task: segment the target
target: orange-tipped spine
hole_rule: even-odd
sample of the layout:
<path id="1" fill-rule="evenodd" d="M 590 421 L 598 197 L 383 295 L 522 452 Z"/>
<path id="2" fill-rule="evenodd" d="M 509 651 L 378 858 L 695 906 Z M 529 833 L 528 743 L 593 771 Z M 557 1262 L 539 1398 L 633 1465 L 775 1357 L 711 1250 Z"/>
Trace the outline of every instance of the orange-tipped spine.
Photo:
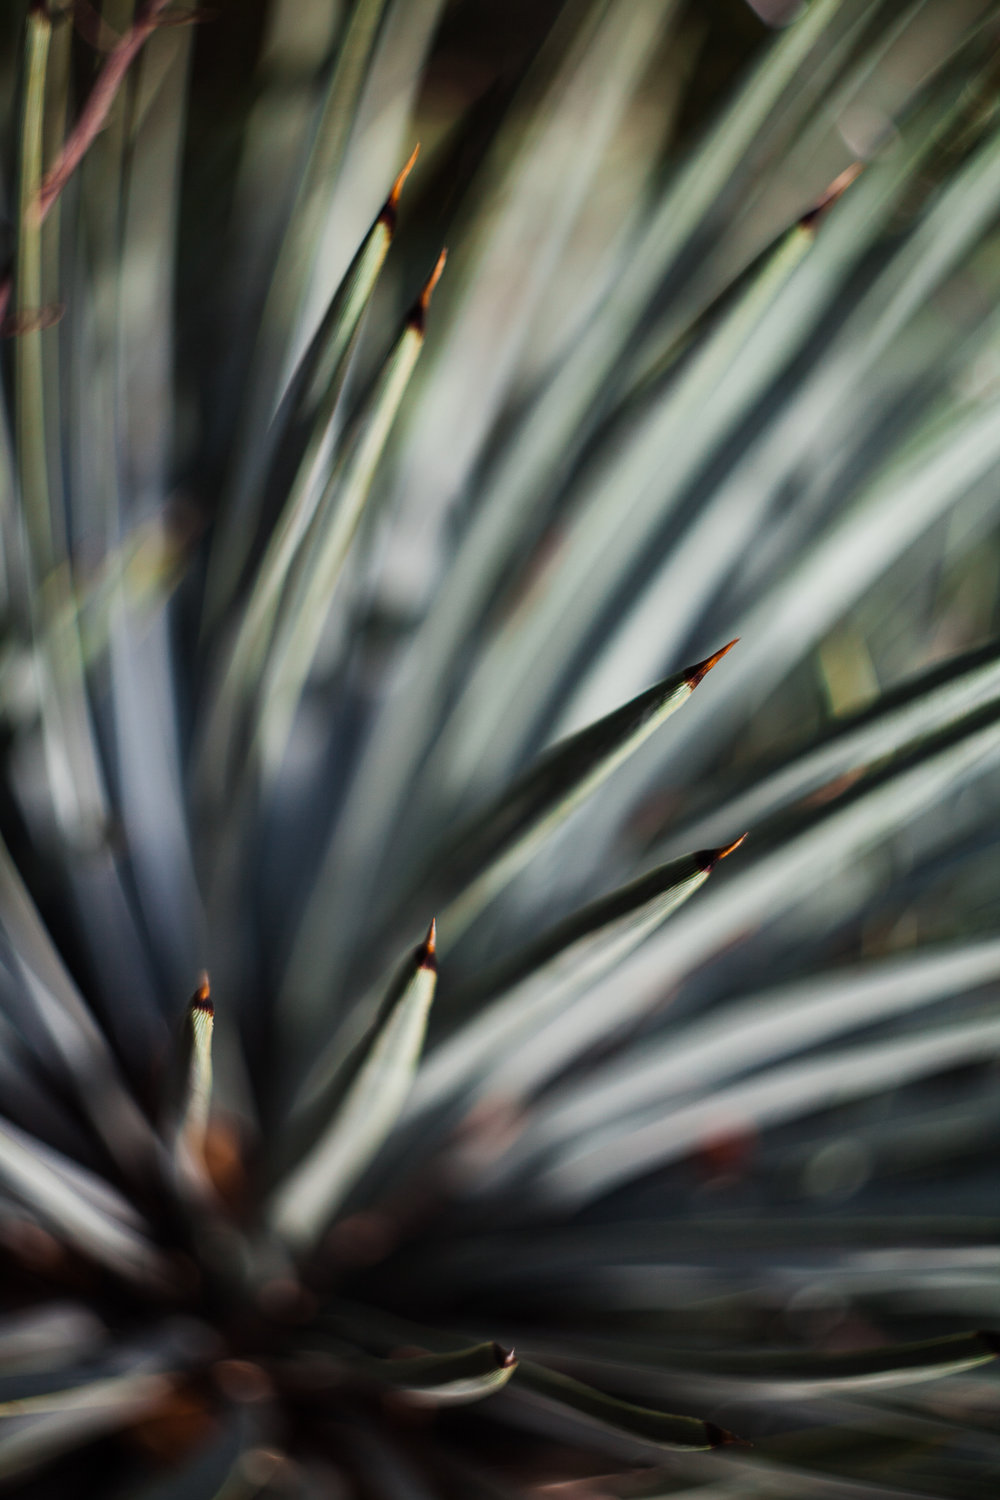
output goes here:
<path id="1" fill-rule="evenodd" d="M 378 222 L 384 224 L 391 234 L 395 231 L 399 200 L 404 183 L 410 174 L 418 158 L 421 144 L 417 142 L 414 147 L 408 159 L 398 174 L 378 217 Z"/>
<path id="2" fill-rule="evenodd" d="M 423 334 L 425 328 L 426 316 L 431 297 L 443 271 L 447 257 L 447 249 L 442 249 L 432 270 L 409 314 L 408 325 Z"/>
<path id="3" fill-rule="evenodd" d="M 686 679 L 689 685 L 693 689 L 701 682 L 704 677 L 738 642 L 739 638 L 735 638 L 724 646 L 702 661 L 689 669 L 686 674 Z"/>

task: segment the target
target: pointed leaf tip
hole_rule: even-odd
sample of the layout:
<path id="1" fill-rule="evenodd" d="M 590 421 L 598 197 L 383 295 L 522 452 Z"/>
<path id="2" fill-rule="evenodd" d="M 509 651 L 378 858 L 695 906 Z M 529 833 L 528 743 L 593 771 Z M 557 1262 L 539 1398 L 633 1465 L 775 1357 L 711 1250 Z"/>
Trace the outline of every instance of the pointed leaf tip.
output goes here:
<path id="1" fill-rule="evenodd" d="M 394 208 L 398 203 L 402 187 L 412 170 L 419 156 L 421 147 L 418 141 L 414 146 L 412 152 L 396 178 L 391 189 L 388 202 Z"/>
<path id="2" fill-rule="evenodd" d="M 753 1447 L 753 1443 L 713 1423 L 706 1422 L 705 1426 L 712 1447 L 733 1446 L 748 1448 Z"/>
<path id="3" fill-rule="evenodd" d="M 727 857 L 742 845 L 748 836 L 747 832 L 726 846 L 698 852 L 694 857 L 703 870 L 707 873 L 712 871 L 719 861 Z"/>
<path id="4" fill-rule="evenodd" d="M 497 1362 L 498 1368 L 503 1369 L 513 1369 L 517 1364 L 517 1357 L 514 1348 L 507 1349 L 494 1340 L 493 1345 L 493 1349 Z"/>
<path id="5" fill-rule="evenodd" d="M 408 159 L 398 174 L 394 181 L 387 199 L 379 216 L 380 221 L 387 226 L 390 231 L 394 230 L 398 205 L 402 189 L 419 156 L 420 146 L 419 141 L 414 147 Z"/>
<path id="6" fill-rule="evenodd" d="M 798 221 L 801 228 L 814 230 L 820 221 L 864 169 L 865 163 L 859 160 L 851 164 L 836 177 L 813 205 Z"/>
<path id="7" fill-rule="evenodd" d="M 698 685 L 704 677 L 738 642 L 739 638 L 735 638 L 710 656 L 687 670 L 686 677 L 688 683 L 692 689 Z"/>
<path id="8" fill-rule="evenodd" d="M 426 313 L 431 297 L 444 268 L 447 257 L 447 249 L 442 249 L 432 271 L 412 308 L 407 321 L 410 327 L 422 334 L 424 330 Z"/>
<path id="9" fill-rule="evenodd" d="M 442 248 L 434 267 L 420 294 L 418 301 L 421 308 L 425 313 L 429 304 L 431 297 L 444 269 L 448 253 L 447 248 Z"/>
<path id="10" fill-rule="evenodd" d="M 202 971 L 198 986 L 190 1001 L 191 1008 L 210 1015 L 214 1015 L 214 1006 L 211 1000 L 210 983 L 207 971 Z"/>
<path id="11" fill-rule="evenodd" d="M 423 943 L 417 951 L 418 967 L 436 970 L 436 918 L 432 918 L 425 938 Z"/>

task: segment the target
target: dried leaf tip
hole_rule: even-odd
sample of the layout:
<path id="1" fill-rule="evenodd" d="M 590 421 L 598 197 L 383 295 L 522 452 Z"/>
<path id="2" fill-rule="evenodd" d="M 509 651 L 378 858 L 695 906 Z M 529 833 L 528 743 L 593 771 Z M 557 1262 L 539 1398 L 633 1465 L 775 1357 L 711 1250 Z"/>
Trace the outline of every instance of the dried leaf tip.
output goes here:
<path id="1" fill-rule="evenodd" d="M 513 1348 L 507 1349 L 494 1340 L 492 1346 L 498 1369 L 509 1369 L 517 1366 L 517 1359 L 516 1354 Z"/>
<path id="2" fill-rule="evenodd" d="M 418 967 L 436 971 L 436 919 L 432 918 L 427 934 L 423 943 L 417 951 Z"/>
<path id="3" fill-rule="evenodd" d="M 395 179 L 387 199 L 379 215 L 379 220 L 389 229 L 390 233 L 394 230 L 399 200 L 402 188 L 418 158 L 420 150 L 419 141 L 414 147 L 407 161 Z"/>
<path id="4" fill-rule="evenodd" d="M 718 862 L 727 857 L 740 847 L 749 835 L 745 833 L 727 846 L 701 851 L 694 856 L 695 860 L 706 873 L 714 869 Z"/>
<path id="5" fill-rule="evenodd" d="M 749 1448 L 753 1446 L 751 1442 L 713 1423 L 706 1423 L 705 1426 L 711 1447 L 734 1446 Z"/>
<path id="6" fill-rule="evenodd" d="M 206 971 L 202 971 L 197 988 L 190 1001 L 190 1007 L 192 1011 L 196 1011 L 214 1017 L 214 1006 L 210 997 L 210 984 L 209 977 Z"/>
<path id="7" fill-rule="evenodd" d="M 188 1012 L 191 1040 L 186 1102 L 183 1109 L 178 1144 L 182 1160 L 202 1174 L 205 1169 L 205 1143 L 211 1103 L 213 1073 L 212 1046 L 214 1023 L 214 1009 L 210 996 L 210 986 L 207 973 L 203 971 L 198 986 L 190 1002 Z"/>
<path id="8" fill-rule="evenodd" d="M 861 173 L 865 165 L 863 161 L 855 161 L 846 168 L 834 179 L 812 207 L 800 219 L 798 227 L 814 231 L 823 217 Z"/>
<path id="9" fill-rule="evenodd" d="M 739 638 L 735 638 L 710 656 L 687 670 L 685 675 L 688 684 L 692 689 L 696 687 L 704 677 L 738 642 Z"/>
<path id="10" fill-rule="evenodd" d="M 423 332 L 427 310 L 431 297 L 443 271 L 447 256 L 447 249 L 442 249 L 429 277 L 418 297 L 410 314 L 409 321 L 411 327 Z"/>

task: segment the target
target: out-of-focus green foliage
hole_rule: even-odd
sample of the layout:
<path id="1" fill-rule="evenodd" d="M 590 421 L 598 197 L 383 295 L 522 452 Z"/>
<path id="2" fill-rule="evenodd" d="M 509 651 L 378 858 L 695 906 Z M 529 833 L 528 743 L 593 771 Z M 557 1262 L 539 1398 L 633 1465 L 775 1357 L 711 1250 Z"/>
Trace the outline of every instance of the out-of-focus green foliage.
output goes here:
<path id="1" fill-rule="evenodd" d="M 813 0 L 773 33 L 745 5 L 609 0 L 507 6 L 426 0 L 280 0 L 195 13 L 170 0 L 47 1 L 2 13 L 3 404 L 0 432 L 0 1261 L 0 1490 L 76 1500 L 386 1497 L 990 1497 L 999 1467 L 997 1134 L 1000 650 L 994 637 L 1000 558 L 1000 123 L 996 93 L 1000 8 L 986 0 Z"/>

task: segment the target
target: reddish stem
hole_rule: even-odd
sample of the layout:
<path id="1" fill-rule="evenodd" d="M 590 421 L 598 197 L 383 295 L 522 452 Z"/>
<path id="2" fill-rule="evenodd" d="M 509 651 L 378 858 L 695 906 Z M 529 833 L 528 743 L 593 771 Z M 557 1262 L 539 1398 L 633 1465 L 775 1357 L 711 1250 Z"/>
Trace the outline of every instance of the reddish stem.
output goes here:
<path id="1" fill-rule="evenodd" d="M 43 221 L 95 138 L 105 124 L 116 96 L 132 63 L 146 41 L 157 27 L 161 15 L 171 0 L 146 0 L 129 31 L 120 38 L 108 55 L 75 125 L 65 141 L 57 158 L 43 180 L 37 202 L 39 222 Z"/>

